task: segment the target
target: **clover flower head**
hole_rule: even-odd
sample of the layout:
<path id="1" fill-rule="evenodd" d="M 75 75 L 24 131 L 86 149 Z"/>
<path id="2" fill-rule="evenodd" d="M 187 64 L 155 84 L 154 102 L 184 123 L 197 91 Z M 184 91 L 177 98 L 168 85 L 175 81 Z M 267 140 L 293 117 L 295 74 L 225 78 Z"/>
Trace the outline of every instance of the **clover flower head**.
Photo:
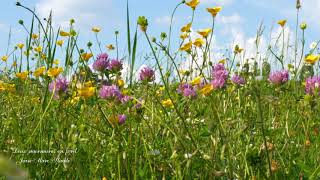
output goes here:
<path id="1" fill-rule="evenodd" d="M 289 79 L 289 74 L 287 70 L 280 70 L 282 71 L 277 71 L 273 73 L 270 74 L 268 79 L 270 83 L 271 82 L 273 84 L 278 85 L 286 83 Z"/>
<path id="2" fill-rule="evenodd" d="M 154 70 L 153 70 L 149 67 L 145 67 L 140 71 L 139 78 L 142 82 L 143 81 L 151 82 L 152 81 L 155 79 L 155 74 Z"/>
<path id="3" fill-rule="evenodd" d="M 118 87 L 115 85 L 107 86 L 109 85 L 104 85 L 100 90 L 99 95 L 101 98 L 106 99 L 113 99 L 118 100 L 120 101 L 123 96 L 120 91 Z"/>
<path id="4" fill-rule="evenodd" d="M 244 78 L 238 75 L 234 75 L 231 79 L 232 82 L 237 85 L 244 85 L 246 82 Z"/>
<path id="5" fill-rule="evenodd" d="M 101 72 L 105 71 L 108 67 L 109 65 L 109 61 L 108 56 L 109 58 L 108 54 L 104 53 L 98 55 L 96 60 L 93 64 L 93 69 L 94 69 Z"/>
<path id="6" fill-rule="evenodd" d="M 314 77 L 310 77 L 306 79 L 306 83 L 305 90 L 307 94 L 312 95 L 316 95 L 316 94 L 320 95 L 320 76 L 312 76 Z"/>

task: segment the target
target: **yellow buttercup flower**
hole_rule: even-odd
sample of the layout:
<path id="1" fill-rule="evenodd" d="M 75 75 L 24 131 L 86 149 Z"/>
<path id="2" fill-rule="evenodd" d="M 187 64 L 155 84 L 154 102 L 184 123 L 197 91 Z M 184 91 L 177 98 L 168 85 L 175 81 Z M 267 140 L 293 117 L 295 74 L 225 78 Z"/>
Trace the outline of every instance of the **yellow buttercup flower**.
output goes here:
<path id="1" fill-rule="evenodd" d="M 181 28 L 181 32 L 189 32 L 191 27 L 192 23 L 189 23 L 187 24 Z"/>
<path id="2" fill-rule="evenodd" d="M 192 46 L 192 42 L 190 42 L 185 44 L 181 47 L 180 48 L 179 50 L 184 51 L 190 51 Z"/>
<path id="3" fill-rule="evenodd" d="M 93 27 L 92 30 L 93 32 L 97 33 L 101 31 L 101 28 L 97 27 Z"/>
<path id="4" fill-rule="evenodd" d="M 206 28 L 208 29 L 199 30 L 197 33 L 199 34 L 204 38 L 205 38 L 211 33 L 212 29 L 210 28 Z"/>
<path id="5" fill-rule="evenodd" d="M 193 9 L 194 11 L 195 9 L 198 5 L 200 2 L 199 0 L 192 0 L 188 2 L 186 2 L 186 6 L 187 5 Z"/>
<path id="6" fill-rule="evenodd" d="M 94 83 L 93 81 L 88 81 L 84 83 L 84 86 L 87 87 L 93 87 Z"/>
<path id="7" fill-rule="evenodd" d="M 174 108 L 173 103 L 171 99 L 166 99 L 168 100 L 164 100 L 163 99 L 162 104 L 164 107 L 173 108 L 173 106 Z"/>
<path id="8" fill-rule="evenodd" d="M 199 85 L 201 82 L 201 78 L 203 77 L 199 76 L 197 77 L 191 81 L 191 84 L 194 85 Z"/>
<path id="9" fill-rule="evenodd" d="M 110 44 L 105 47 L 109 50 L 114 50 L 116 48 L 111 44 Z"/>
<path id="10" fill-rule="evenodd" d="M 219 63 L 224 64 L 226 63 L 226 59 L 221 59 L 219 62 Z"/>
<path id="11" fill-rule="evenodd" d="M 236 45 L 234 49 L 234 53 L 236 54 L 240 53 L 244 50 L 242 47 L 241 49 L 239 45 Z"/>
<path id="12" fill-rule="evenodd" d="M 189 34 L 188 33 L 184 33 L 180 35 L 180 38 L 184 40 L 185 39 L 189 37 Z"/>
<path id="13" fill-rule="evenodd" d="M 36 77 L 42 76 L 44 73 L 46 69 L 45 66 L 41 66 L 43 67 L 40 67 L 34 71 L 33 75 Z"/>
<path id="14" fill-rule="evenodd" d="M 213 86 L 210 84 L 208 84 L 204 86 L 200 91 L 201 94 L 205 96 L 209 95 L 213 90 Z"/>
<path id="15" fill-rule="evenodd" d="M 309 54 L 311 55 L 307 55 L 307 58 L 306 56 L 305 61 L 306 63 L 314 65 L 320 58 L 320 55 L 315 55 Z"/>
<path id="16" fill-rule="evenodd" d="M 42 51 L 42 47 L 40 46 L 36 47 L 35 46 L 34 50 L 39 53 Z"/>
<path id="17" fill-rule="evenodd" d="M 1 59 L 2 61 L 6 62 L 8 60 L 8 56 L 4 55 L 6 56 L 2 56 Z"/>
<path id="18" fill-rule="evenodd" d="M 81 57 L 84 61 L 88 61 L 92 56 L 93 58 L 93 54 L 91 53 L 83 53 L 81 56 Z"/>
<path id="19" fill-rule="evenodd" d="M 17 43 L 17 47 L 20 49 L 23 49 L 24 45 L 23 43 L 19 43 L 18 45 Z"/>
<path id="20" fill-rule="evenodd" d="M 118 79 L 120 80 L 117 80 L 117 83 L 119 87 L 123 87 L 125 83 L 124 82 L 122 79 Z"/>
<path id="21" fill-rule="evenodd" d="M 205 42 L 200 38 L 199 38 L 195 39 L 196 40 L 192 43 L 197 47 L 202 47 Z"/>
<path id="22" fill-rule="evenodd" d="M 53 77 L 54 78 L 58 76 L 62 71 L 63 73 L 63 68 L 59 67 L 53 67 L 55 68 L 51 68 L 47 71 L 47 75 L 50 77 Z"/>
<path id="23" fill-rule="evenodd" d="M 58 65 L 59 65 L 59 60 L 57 59 L 53 61 L 53 64 Z"/>
<path id="24" fill-rule="evenodd" d="M 287 21 L 288 20 L 281 20 L 277 22 L 279 23 L 278 24 L 282 27 L 284 27 Z"/>
<path id="25" fill-rule="evenodd" d="M 79 88 L 77 91 L 79 97 L 82 97 L 87 98 L 91 97 L 95 95 L 95 89 L 97 88 L 93 87 L 81 87 L 83 88 Z"/>
<path id="26" fill-rule="evenodd" d="M 0 82 L 0 92 L 5 91 L 5 82 L 4 84 L 1 80 Z"/>
<path id="27" fill-rule="evenodd" d="M 61 35 L 59 36 L 65 37 L 70 36 L 70 33 L 68 32 L 64 32 L 66 31 L 61 30 L 59 34 Z"/>
<path id="28" fill-rule="evenodd" d="M 38 37 L 38 35 L 36 34 L 32 34 L 32 39 L 37 39 Z"/>
<path id="29" fill-rule="evenodd" d="M 207 10 L 214 18 L 222 9 L 222 7 L 215 7 L 211 8 L 207 8 Z"/>
<path id="30" fill-rule="evenodd" d="M 58 40 L 56 43 L 57 45 L 61 47 L 63 45 L 64 41 L 62 40 Z"/>
<path id="31" fill-rule="evenodd" d="M 26 79 L 28 75 L 28 71 L 23 71 L 25 72 L 17 73 L 16 72 L 16 77 L 22 80 L 25 80 Z"/>

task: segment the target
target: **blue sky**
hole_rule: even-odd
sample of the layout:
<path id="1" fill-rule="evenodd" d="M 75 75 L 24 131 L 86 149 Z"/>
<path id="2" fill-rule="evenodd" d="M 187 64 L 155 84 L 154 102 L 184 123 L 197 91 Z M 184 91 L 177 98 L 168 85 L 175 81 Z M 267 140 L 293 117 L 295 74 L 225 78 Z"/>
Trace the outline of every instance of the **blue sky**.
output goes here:
<path id="1" fill-rule="evenodd" d="M 239 44 L 245 47 L 249 51 L 253 51 L 250 46 L 255 35 L 260 22 L 263 22 L 265 26 L 264 41 L 261 46 L 267 47 L 268 39 L 272 26 L 276 32 L 278 27 L 276 22 L 281 19 L 287 19 L 288 23 L 287 32 L 293 35 L 295 27 L 295 0 L 200 0 L 200 4 L 196 11 L 195 22 L 192 28 L 195 30 L 211 27 L 211 16 L 206 11 L 206 7 L 220 6 L 224 7 L 217 19 L 216 27 L 214 32 L 215 44 L 214 50 L 218 51 L 230 47 L 234 44 Z M 65 27 L 67 22 L 73 17 L 76 21 L 76 28 L 80 33 L 80 44 L 85 47 L 86 42 L 90 40 L 94 42 L 94 37 L 90 27 L 97 26 L 102 27 L 102 31 L 99 35 L 103 45 L 114 43 L 114 30 L 120 31 L 120 54 L 124 56 L 126 48 L 126 0 L 21 0 L 20 2 L 28 7 L 35 8 L 41 17 L 45 17 L 51 9 L 53 10 L 54 20 L 56 27 L 60 26 Z M 179 1 L 175 0 L 129 0 L 130 7 L 131 25 L 135 23 L 138 16 L 143 15 L 147 17 L 150 25 L 148 29 L 151 36 L 159 37 L 161 32 L 168 32 L 169 28 L 170 16 L 174 8 Z M 15 6 L 15 1 L 11 0 L 1 0 L 0 5 L 3 9 L 0 12 L 0 56 L 5 55 L 7 47 L 7 40 L 10 27 L 12 28 L 13 35 L 10 49 L 17 43 L 25 41 L 26 33 L 18 23 L 18 19 L 23 19 L 28 26 L 32 16 L 24 10 Z M 300 22 L 306 22 L 308 26 L 306 35 L 307 43 L 318 40 L 320 36 L 320 13 L 318 13 L 320 6 L 320 0 L 302 0 L 302 5 Z M 179 31 L 182 26 L 190 21 L 192 10 L 183 4 L 178 10 L 174 19 L 173 36 L 175 42 L 178 42 Z M 139 38 L 139 49 L 138 54 L 141 59 L 147 51 L 144 37 L 140 33 Z"/>

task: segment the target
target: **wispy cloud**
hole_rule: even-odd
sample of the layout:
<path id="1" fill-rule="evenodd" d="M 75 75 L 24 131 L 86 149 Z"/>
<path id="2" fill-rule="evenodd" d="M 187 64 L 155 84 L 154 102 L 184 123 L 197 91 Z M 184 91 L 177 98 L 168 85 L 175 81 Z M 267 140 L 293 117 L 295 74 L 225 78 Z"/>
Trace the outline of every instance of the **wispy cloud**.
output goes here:
<path id="1" fill-rule="evenodd" d="M 161 17 L 157 17 L 155 20 L 155 21 L 158 25 L 169 26 L 171 22 L 171 16 L 159 16 Z M 176 18 L 173 18 L 173 23 L 176 22 Z"/>
<path id="2" fill-rule="evenodd" d="M 107 22 L 111 24 L 116 22 L 115 16 L 115 12 L 113 12 L 112 5 L 112 0 L 54 0 L 40 0 L 36 5 L 37 10 L 42 17 L 47 17 L 52 9 L 53 13 L 54 22 L 59 26 L 67 26 L 70 19 L 74 18 L 78 26 L 83 27 L 89 28 L 95 25 L 99 25 Z"/>
<path id="3" fill-rule="evenodd" d="M 8 27 L 6 24 L 0 23 L 0 31 L 5 31 L 9 28 Z"/>
<path id="4" fill-rule="evenodd" d="M 230 5 L 235 1 L 233 0 L 201 0 L 201 4 L 206 5 L 211 5 L 209 4 L 214 5 L 218 5 L 223 6 Z"/>

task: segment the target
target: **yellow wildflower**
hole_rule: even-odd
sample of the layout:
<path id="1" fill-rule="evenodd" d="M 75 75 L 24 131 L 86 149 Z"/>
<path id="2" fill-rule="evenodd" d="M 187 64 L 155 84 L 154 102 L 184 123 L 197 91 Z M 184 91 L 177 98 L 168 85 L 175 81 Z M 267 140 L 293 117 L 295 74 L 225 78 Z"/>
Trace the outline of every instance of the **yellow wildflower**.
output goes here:
<path id="1" fill-rule="evenodd" d="M 93 32 L 97 33 L 101 31 L 101 28 L 97 27 L 93 27 L 92 30 Z"/>
<path id="2" fill-rule="evenodd" d="M 198 31 L 198 35 L 199 34 L 204 38 L 205 38 L 211 33 L 212 29 L 210 28 L 206 28 L 208 29 L 205 29 Z"/>
<path id="3" fill-rule="evenodd" d="M 64 32 L 66 31 L 61 30 L 59 34 L 61 34 L 59 35 L 63 37 L 70 36 L 70 33 L 68 32 Z"/>
<path id="4" fill-rule="evenodd" d="M 197 77 L 191 81 L 191 84 L 194 85 L 199 85 L 201 82 L 201 78 L 203 77 L 199 76 Z"/>
<path id="5" fill-rule="evenodd" d="M 58 65 L 59 65 L 59 60 L 57 59 L 53 61 L 53 64 Z"/>
<path id="6" fill-rule="evenodd" d="M 206 96 L 210 94 L 213 90 L 213 86 L 210 84 L 208 84 L 204 86 L 200 91 L 201 94 Z"/>
<path id="7" fill-rule="evenodd" d="M 173 108 L 173 106 L 174 108 L 173 103 L 171 99 L 166 99 L 168 100 L 164 100 L 163 99 L 162 104 L 164 107 L 168 107 Z"/>
<path id="8" fill-rule="evenodd" d="M 19 43 L 18 45 L 17 43 L 17 47 L 20 49 L 23 49 L 24 45 L 23 43 Z"/>
<path id="9" fill-rule="evenodd" d="M 42 47 L 40 46 L 36 47 L 35 46 L 34 50 L 39 53 L 42 51 Z"/>
<path id="10" fill-rule="evenodd" d="M 72 98 L 70 102 L 73 106 L 74 105 L 78 102 L 79 102 L 80 98 L 79 96 L 76 96 L 72 97 Z"/>
<path id="11" fill-rule="evenodd" d="M 84 86 L 87 87 L 92 87 L 94 83 L 93 81 L 88 81 L 84 83 Z"/>
<path id="12" fill-rule="evenodd" d="M 197 47 L 203 47 L 201 46 L 205 43 L 204 42 L 201 38 L 199 38 L 195 39 L 196 40 L 192 43 Z"/>
<path id="13" fill-rule="evenodd" d="M 307 55 L 307 58 L 306 56 L 305 61 L 306 63 L 314 65 L 320 58 L 320 56 L 319 55 L 315 55 L 309 54 L 311 55 Z"/>
<path id="14" fill-rule="evenodd" d="M 105 47 L 109 50 L 114 50 L 116 48 L 111 44 L 110 44 Z"/>
<path id="15" fill-rule="evenodd" d="M 239 45 L 236 45 L 234 49 L 234 53 L 236 54 L 240 53 L 244 50 L 242 47 L 241 49 Z"/>
<path id="16" fill-rule="evenodd" d="M 125 83 L 124 82 L 122 79 L 118 79 L 120 80 L 117 80 L 117 83 L 119 87 L 123 87 Z"/>
<path id="17" fill-rule="evenodd" d="M 0 92 L 5 91 L 5 82 L 4 84 L 1 80 L 0 82 Z"/>
<path id="18" fill-rule="evenodd" d="M 35 39 L 39 38 L 38 37 L 38 35 L 36 34 L 32 34 L 32 38 Z"/>
<path id="19" fill-rule="evenodd" d="M 184 51 L 190 51 L 192 46 L 192 42 L 188 42 L 190 43 L 187 43 L 183 45 L 182 44 L 182 48 L 181 46 L 179 50 Z"/>
<path id="20" fill-rule="evenodd" d="M 4 55 L 6 56 L 2 56 L 1 59 L 2 61 L 6 62 L 8 60 L 8 56 Z"/>
<path id="21" fill-rule="evenodd" d="M 95 92 L 95 87 L 81 87 L 83 88 L 79 88 L 77 91 L 79 97 L 89 98 L 90 97 L 94 96 Z"/>
<path id="22" fill-rule="evenodd" d="M 81 56 L 81 57 L 84 61 L 88 61 L 92 56 L 93 58 L 93 54 L 91 53 L 83 53 Z"/>
<path id="23" fill-rule="evenodd" d="M 224 64 L 226 63 L 226 59 L 221 59 L 219 62 L 219 63 Z"/>
<path id="24" fill-rule="evenodd" d="M 184 26 L 181 28 L 181 32 L 190 32 L 190 30 L 192 23 L 188 23 L 188 24 Z"/>
<path id="25" fill-rule="evenodd" d="M 185 39 L 189 37 L 189 34 L 188 33 L 184 33 L 180 35 L 181 40 L 182 39 Z"/>
<path id="26" fill-rule="evenodd" d="M 53 67 L 55 68 L 50 68 L 47 73 L 49 77 L 53 77 L 54 78 L 58 76 L 63 70 L 63 68 L 59 67 Z"/>
<path id="27" fill-rule="evenodd" d="M 192 0 L 188 2 L 186 2 L 186 6 L 187 5 L 193 9 L 194 11 L 195 9 L 200 2 L 199 0 Z"/>
<path id="28" fill-rule="evenodd" d="M 34 71 L 33 75 L 36 77 L 42 76 L 44 73 L 46 68 L 44 67 L 46 66 L 41 66 L 43 67 L 40 67 Z"/>
<path id="29" fill-rule="evenodd" d="M 207 10 L 214 18 L 222 9 L 222 7 L 215 7 L 211 8 L 207 8 Z"/>
<path id="30" fill-rule="evenodd" d="M 61 47 L 63 45 L 64 41 L 62 40 L 58 40 L 56 43 L 57 45 Z"/>
<path id="31" fill-rule="evenodd" d="M 16 73 L 16 77 L 22 80 L 25 80 L 26 79 L 28 75 L 28 71 L 23 71 L 25 72 Z"/>
<path id="32" fill-rule="evenodd" d="M 281 20 L 277 22 L 279 23 L 278 24 L 282 27 L 284 27 L 287 21 L 288 20 Z"/>

